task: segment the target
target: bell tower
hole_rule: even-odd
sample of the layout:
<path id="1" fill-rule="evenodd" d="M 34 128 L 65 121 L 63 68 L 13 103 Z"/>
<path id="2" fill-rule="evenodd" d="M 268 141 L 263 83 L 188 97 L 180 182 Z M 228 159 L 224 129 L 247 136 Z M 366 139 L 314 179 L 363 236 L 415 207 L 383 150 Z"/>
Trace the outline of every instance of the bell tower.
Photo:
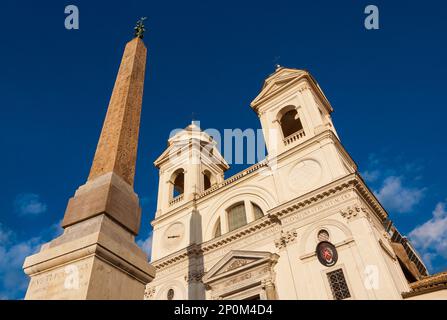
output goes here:
<path id="1" fill-rule="evenodd" d="M 266 144 L 270 157 L 275 157 L 282 153 L 328 129 L 337 135 L 330 116 L 333 110 L 329 102 L 321 89 L 313 77 L 306 70 L 293 69 L 277 66 L 276 71 L 266 79 L 259 95 L 252 101 L 251 106 L 258 115 L 260 119 Z"/>
<path id="2" fill-rule="evenodd" d="M 198 195 L 216 186 L 224 180 L 224 173 L 229 167 L 227 163 L 216 147 L 216 141 L 199 127 L 197 123 L 193 121 L 190 125 L 174 134 L 168 141 L 168 147 L 154 163 L 159 170 L 159 185 L 157 209 L 153 223 L 153 243 L 164 244 L 153 248 L 152 253 L 153 260 L 194 243 L 201 243 L 201 220 L 199 213 L 195 211 L 195 201 Z"/>

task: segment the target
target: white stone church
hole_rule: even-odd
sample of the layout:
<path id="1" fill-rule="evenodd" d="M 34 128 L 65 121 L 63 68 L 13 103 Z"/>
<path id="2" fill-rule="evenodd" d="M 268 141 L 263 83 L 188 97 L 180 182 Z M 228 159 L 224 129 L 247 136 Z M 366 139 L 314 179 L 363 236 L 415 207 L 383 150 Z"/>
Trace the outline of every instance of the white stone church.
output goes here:
<path id="1" fill-rule="evenodd" d="M 426 267 L 407 239 L 401 235 L 388 218 L 388 214 L 360 176 L 355 163 L 341 143 L 331 119 L 332 107 L 316 81 L 307 71 L 279 67 L 266 79 L 261 91 L 251 104 L 260 120 L 268 153 L 266 159 L 227 179 L 223 176 L 229 166 L 217 149 L 212 137 L 193 124 L 169 139 L 167 150 L 154 162 L 159 171 L 158 205 L 153 225 L 152 265 L 157 269 L 155 279 L 146 286 L 145 299 L 224 299 L 262 300 L 272 299 L 447 299 L 446 273 L 429 276 Z"/>

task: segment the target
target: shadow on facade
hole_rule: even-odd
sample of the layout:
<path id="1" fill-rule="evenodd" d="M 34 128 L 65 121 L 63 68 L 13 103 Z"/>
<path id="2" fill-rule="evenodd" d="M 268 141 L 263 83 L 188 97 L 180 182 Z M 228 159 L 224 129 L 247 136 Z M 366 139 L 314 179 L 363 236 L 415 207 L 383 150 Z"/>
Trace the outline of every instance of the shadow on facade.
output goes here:
<path id="1" fill-rule="evenodd" d="M 205 287 L 201 281 L 204 269 L 204 261 L 203 254 L 200 249 L 200 245 L 203 241 L 202 236 L 202 217 L 195 207 L 190 218 L 190 242 L 191 244 L 188 249 L 188 272 L 185 279 L 188 286 L 188 300 L 205 300 L 206 297 L 205 292 Z"/>

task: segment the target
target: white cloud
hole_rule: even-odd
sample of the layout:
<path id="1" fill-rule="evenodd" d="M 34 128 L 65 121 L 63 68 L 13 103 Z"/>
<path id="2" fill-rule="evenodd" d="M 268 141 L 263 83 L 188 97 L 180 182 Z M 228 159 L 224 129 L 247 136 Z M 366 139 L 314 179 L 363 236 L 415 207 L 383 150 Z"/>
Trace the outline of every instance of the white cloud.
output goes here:
<path id="1" fill-rule="evenodd" d="M 418 226 L 409 233 L 409 237 L 415 247 L 417 247 L 428 260 L 430 262 L 438 256 L 447 259 L 447 217 L 446 202 L 439 202 L 436 206 L 430 219 L 423 224 Z"/>
<path id="2" fill-rule="evenodd" d="M 35 237 L 22 241 L 16 241 L 16 236 L 11 230 L 6 230 L 0 225 L 0 233 L 9 235 L 7 239 L 0 244 L 0 295 L 1 299 L 20 299 L 27 287 L 28 281 L 28 277 L 22 272 L 22 267 L 25 257 L 26 257 L 38 251 L 43 242 L 41 237 Z"/>
<path id="3" fill-rule="evenodd" d="M 152 232 L 150 232 L 147 238 L 143 240 L 138 240 L 137 243 L 143 250 L 148 256 L 150 260 L 151 255 L 152 243 Z"/>
<path id="4" fill-rule="evenodd" d="M 7 229 L 0 224 L 0 300 L 11 299 L 21 299 L 28 285 L 29 279 L 24 273 L 22 269 L 23 263 L 26 257 L 39 251 L 42 244 L 44 244 L 46 239 L 52 239 L 60 235 L 63 229 L 60 226 L 60 221 L 53 224 L 49 227 L 41 231 L 40 235 L 23 240 L 17 240 L 17 234 L 12 231 Z"/>
<path id="5" fill-rule="evenodd" d="M 385 179 L 382 186 L 379 190 L 374 192 L 382 204 L 387 210 L 394 211 L 401 213 L 409 212 L 413 210 L 414 206 L 418 204 L 421 200 L 424 193 L 424 189 L 406 187 L 402 185 L 402 177 L 390 176 Z"/>
<path id="6" fill-rule="evenodd" d="M 367 170 L 361 173 L 361 174 L 365 181 L 370 182 L 374 182 L 378 180 L 380 176 L 380 171 L 378 170 Z"/>
<path id="7" fill-rule="evenodd" d="M 8 242 L 10 239 L 12 235 L 12 232 L 10 230 L 6 230 L 0 222 L 0 245 L 2 245 Z"/>
<path id="8" fill-rule="evenodd" d="M 41 200 L 39 195 L 32 193 L 22 193 L 17 196 L 14 202 L 15 210 L 21 215 L 37 215 L 42 213 L 47 210 L 47 205 L 43 202 Z"/>

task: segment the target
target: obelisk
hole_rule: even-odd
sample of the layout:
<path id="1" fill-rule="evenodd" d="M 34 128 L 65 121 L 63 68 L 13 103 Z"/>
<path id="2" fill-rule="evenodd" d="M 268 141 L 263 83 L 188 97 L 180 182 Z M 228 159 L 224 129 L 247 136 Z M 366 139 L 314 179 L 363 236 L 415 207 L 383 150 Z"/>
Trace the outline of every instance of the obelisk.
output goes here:
<path id="1" fill-rule="evenodd" d="M 141 211 L 137 194 L 133 190 L 146 61 L 146 48 L 142 40 L 144 31 L 143 18 L 135 26 L 135 38 L 126 45 L 87 182 L 77 189 L 74 196 L 69 200 L 62 224 L 64 232 L 61 236 L 42 246 L 40 252 L 26 258 L 23 269 L 31 278 L 25 299 L 143 299 L 145 287 L 154 277 L 155 269 L 148 262 L 147 255 L 135 244 L 135 237 L 138 233 L 140 225 Z"/>

